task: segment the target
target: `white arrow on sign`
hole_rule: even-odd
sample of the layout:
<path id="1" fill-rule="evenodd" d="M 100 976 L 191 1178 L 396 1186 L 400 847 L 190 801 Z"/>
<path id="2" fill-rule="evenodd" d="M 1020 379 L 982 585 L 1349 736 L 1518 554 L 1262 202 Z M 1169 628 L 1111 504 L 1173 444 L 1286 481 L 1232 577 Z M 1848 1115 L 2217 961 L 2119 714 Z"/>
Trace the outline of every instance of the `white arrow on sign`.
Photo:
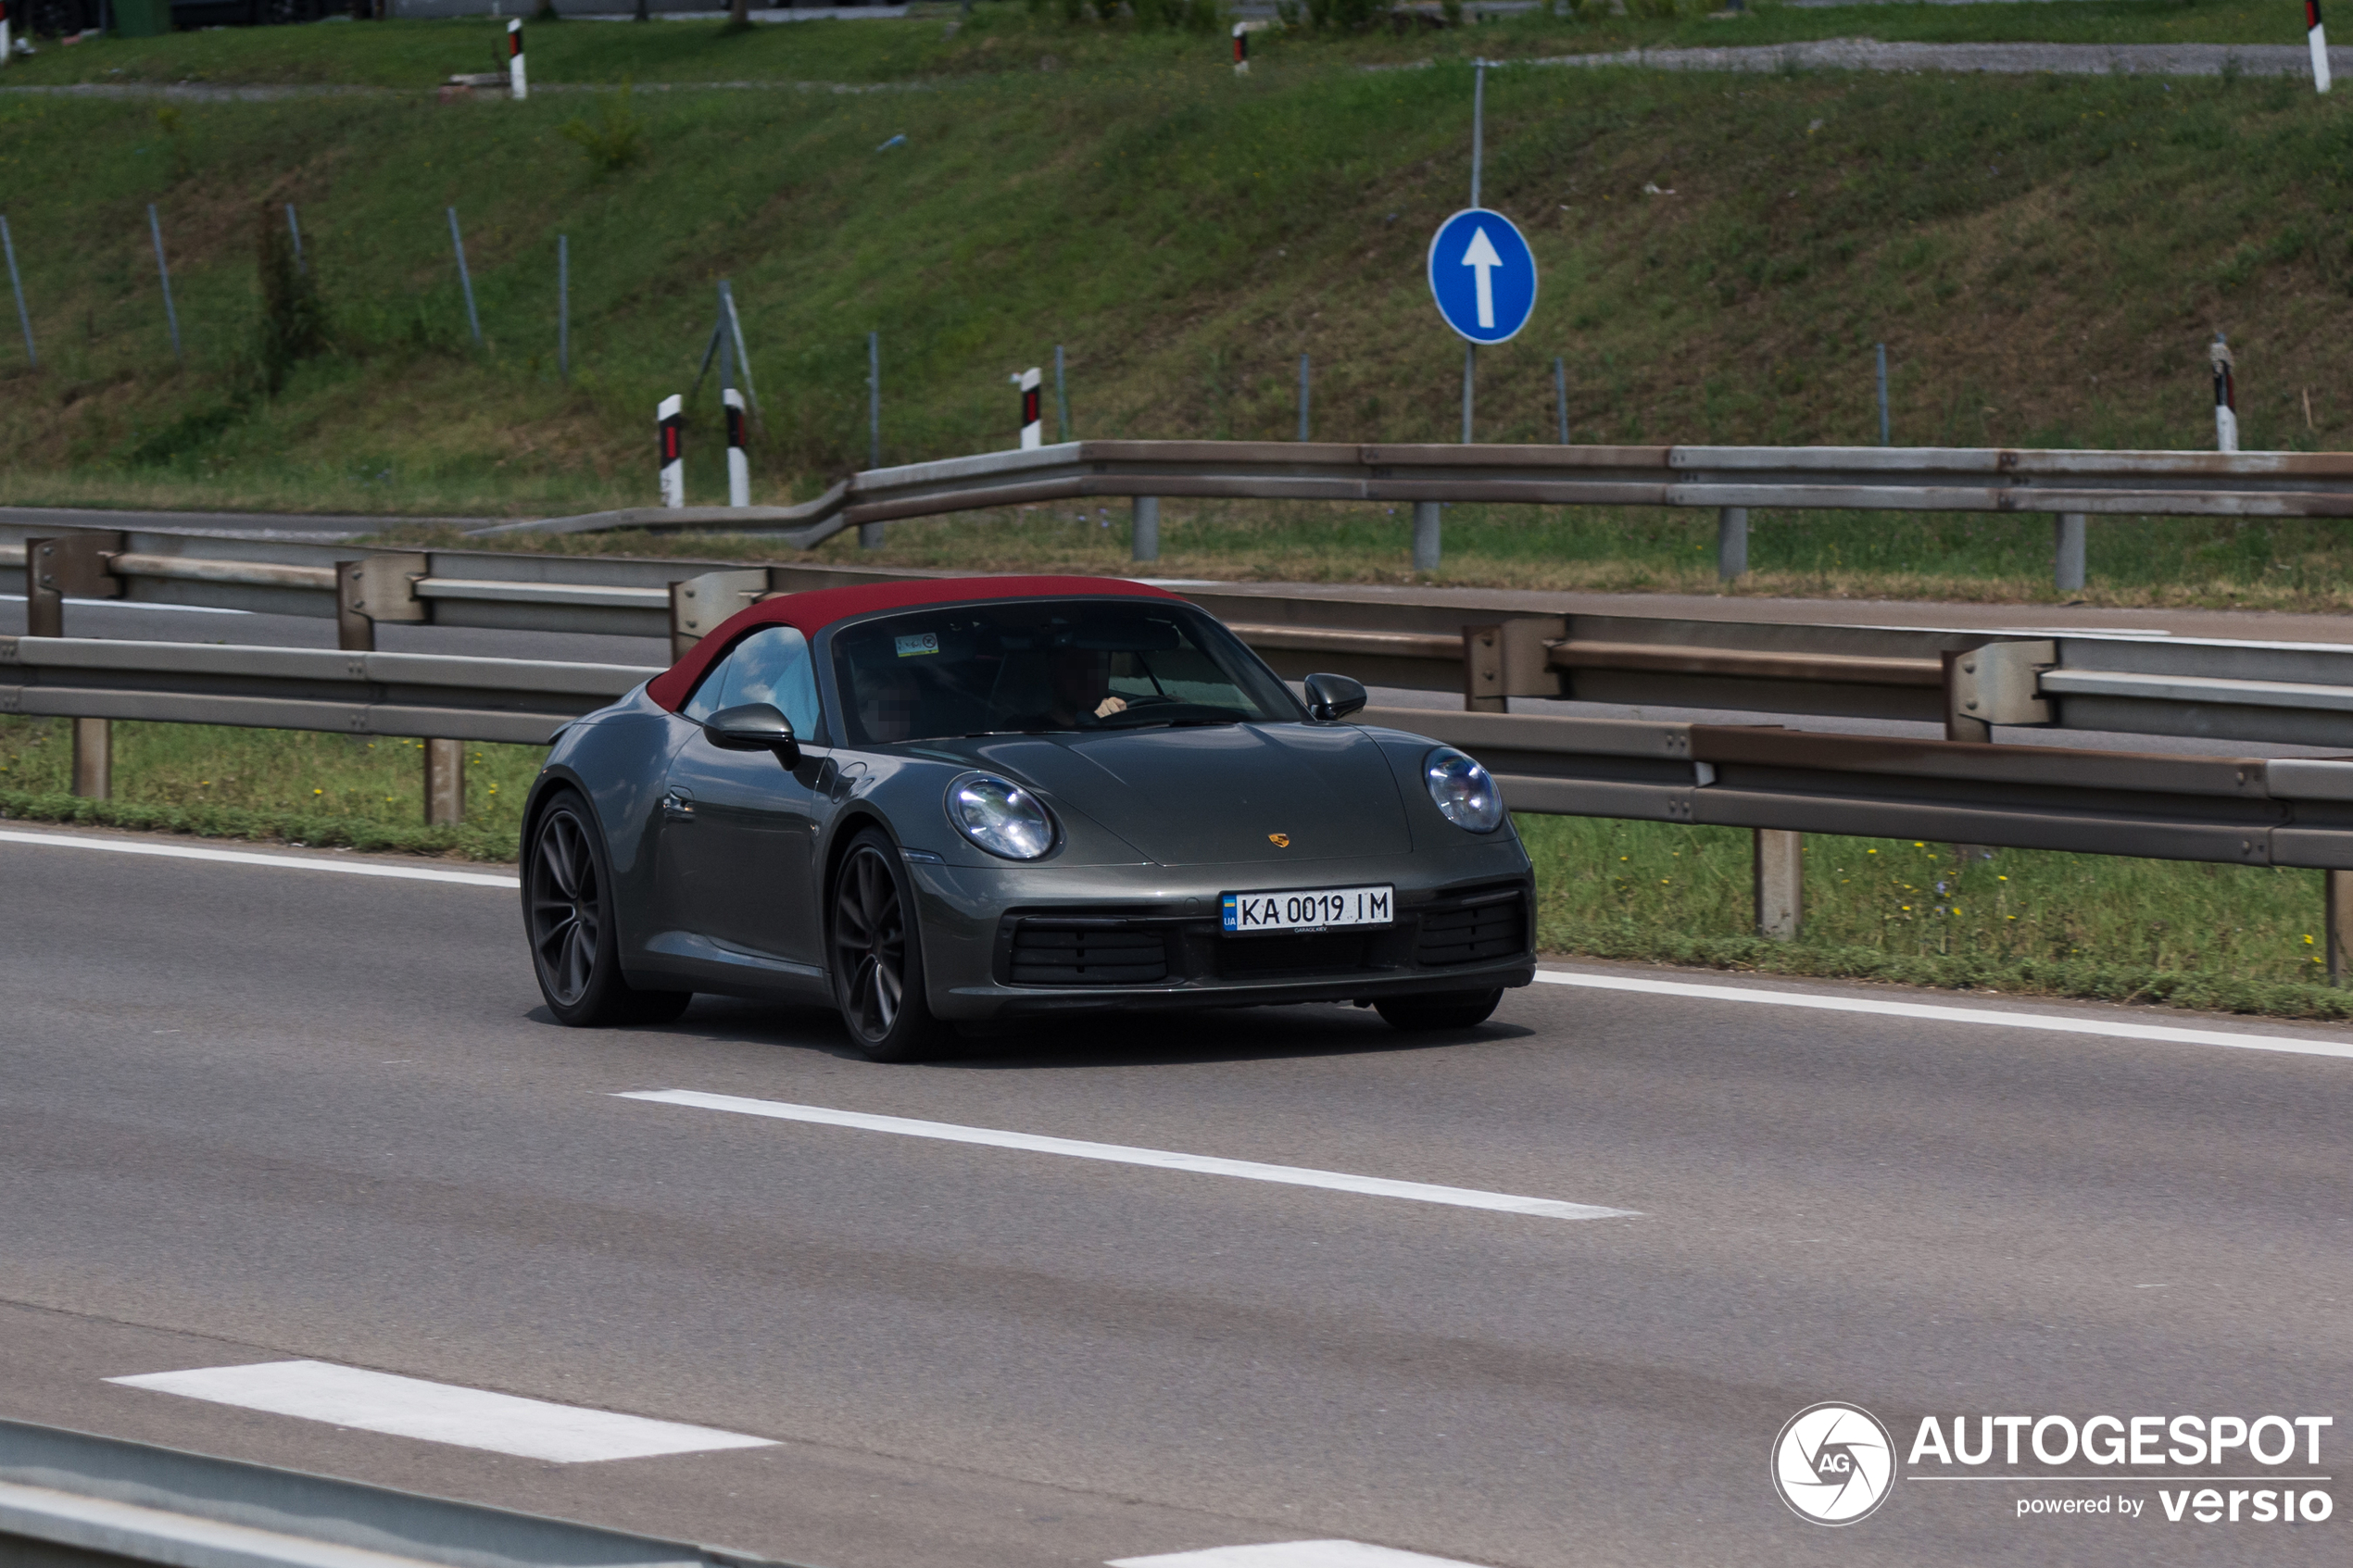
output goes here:
<path id="1" fill-rule="evenodd" d="M 1476 300 L 1478 325 L 1484 330 L 1491 330 L 1496 326 L 1491 279 L 1492 270 L 1502 265 L 1504 261 L 1488 238 L 1483 226 L 1476 228 L 1472 238 L 1461 263 L 1476 270 Z"/>

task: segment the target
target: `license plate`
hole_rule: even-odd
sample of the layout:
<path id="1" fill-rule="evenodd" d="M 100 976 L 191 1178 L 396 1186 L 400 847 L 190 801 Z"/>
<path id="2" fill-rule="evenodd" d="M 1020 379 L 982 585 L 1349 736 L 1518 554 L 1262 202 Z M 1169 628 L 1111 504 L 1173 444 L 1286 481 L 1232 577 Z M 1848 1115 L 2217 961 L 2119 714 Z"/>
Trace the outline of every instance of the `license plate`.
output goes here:
<path id="1" fill-rule="evenodd" d="M 1393 922 L 1393 886 L 1382 885 L 1263 893 L 1229 893 L 1220 896 L 1223 930 L 1231 933 L 1290 931 L 1342 926 L 1386 925 Z"/>

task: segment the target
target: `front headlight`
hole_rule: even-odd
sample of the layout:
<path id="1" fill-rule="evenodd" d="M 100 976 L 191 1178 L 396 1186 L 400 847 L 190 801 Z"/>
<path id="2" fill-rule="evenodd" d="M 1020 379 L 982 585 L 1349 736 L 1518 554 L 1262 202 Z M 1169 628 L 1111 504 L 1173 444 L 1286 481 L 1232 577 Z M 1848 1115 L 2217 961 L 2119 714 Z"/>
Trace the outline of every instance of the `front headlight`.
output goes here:
<path id="1" fill-rule="evenodd" d="M 1504 820 L 1504 809 L 1495 784 L 1487 770 L 1472 758 L 1453 747 L 1437 747 L 1428 754 L 1424 762 L 1425 780 L 1432 801 L 1447 820 L 1468 831 L 1484 834 L 1494 831 Z"/>
<path id="2" fill-rule="evenodd" d="M 1038 859 L 1051 848 L 1056 835 L 1053 822 L 1041 803 L 1024 788 L 1000 778 L 982 774 L 960 780 L 950 787 L 946 804 L 950 822 L 972 842 L 994 855 L 1019 860 Z"/>

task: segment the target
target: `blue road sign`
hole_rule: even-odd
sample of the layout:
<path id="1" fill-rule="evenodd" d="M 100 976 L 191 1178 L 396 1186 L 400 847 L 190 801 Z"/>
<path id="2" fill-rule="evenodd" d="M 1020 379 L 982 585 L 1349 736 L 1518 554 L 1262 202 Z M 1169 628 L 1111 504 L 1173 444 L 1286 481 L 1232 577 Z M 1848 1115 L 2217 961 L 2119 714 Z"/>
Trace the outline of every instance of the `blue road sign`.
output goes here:
<path id="1" fill-rule="evenodd" d="M 1532 311 L 1538 286 L 1536 265 L 1527 242 L 1507 218 L 1481 207 L 1460 210 L 1442 224 L 1432 242 L 1427 260 L 1431 292 L 1441 316 L 1457 333 L 1478 345 L 1506 342 L 1523 328 Z"/>

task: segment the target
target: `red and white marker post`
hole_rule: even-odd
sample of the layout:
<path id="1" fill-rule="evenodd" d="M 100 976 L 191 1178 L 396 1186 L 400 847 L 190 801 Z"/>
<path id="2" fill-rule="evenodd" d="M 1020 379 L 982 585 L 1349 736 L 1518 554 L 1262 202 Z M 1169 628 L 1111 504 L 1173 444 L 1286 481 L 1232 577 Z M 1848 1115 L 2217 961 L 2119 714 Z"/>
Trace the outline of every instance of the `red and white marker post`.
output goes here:
<path id="1" fill-rule="evenodd" d="M 686 505 L 683 463 L 683 397 L 676 394 L 662 398 L 658 407 L 659 452 L 661 503 L 665 508 L 681 508 Z"/>
<path id="2" fill-rule="evenodd" d="M 1034 367 L 1013 378 L 1021 390 L 1021 405 L 1020 450 L 1037 449 L 1042 445 L 1041 388 L 1042 368 Z"/>
<path id="3" fill-rule="evenodd" d="M 527 98 L 527 83 L 522 20 L 518 19 L 508 21 L 509 69 L 510 95 L 514 101 L 522 101 Z"/>
<path id="4" fill-rule="evenodd" d="M 2239 449 L 2235 409 L 2234 362 L 2223 334 L 2218 332 L 2210 347 L 2215 403 L 2214 408 L 2218 452 L 2236 453 Z"/>
<path id="5" fill-rule="evenodd" d="M 1247 24 L 1238 21 L 1233 26 L 1231 31 L 1234 71 L 1238 75 L 1249 74 L 1248 38 Z M 2308 5 L 2316 3 L 2316 0 L 2308 0 Z"/>
<path id="6" fill-rule="evenodd" d="M 745 400 L 742 392 L 728 386 L 723 392 L 726 438 L 729 495 L 728 505 L 732 508 L 749 507 L 749 466 L 745 444 Z"/>
<path id="7" fill-rule="evenodd" d="M 2319 0 L 2305 0 L 2308 26 L 2308 41 L 2309 45 L 2313 77 L 2317 94 L 2327 94 L 2332 86 L 2324 29 L 2320 11 Z"/>

